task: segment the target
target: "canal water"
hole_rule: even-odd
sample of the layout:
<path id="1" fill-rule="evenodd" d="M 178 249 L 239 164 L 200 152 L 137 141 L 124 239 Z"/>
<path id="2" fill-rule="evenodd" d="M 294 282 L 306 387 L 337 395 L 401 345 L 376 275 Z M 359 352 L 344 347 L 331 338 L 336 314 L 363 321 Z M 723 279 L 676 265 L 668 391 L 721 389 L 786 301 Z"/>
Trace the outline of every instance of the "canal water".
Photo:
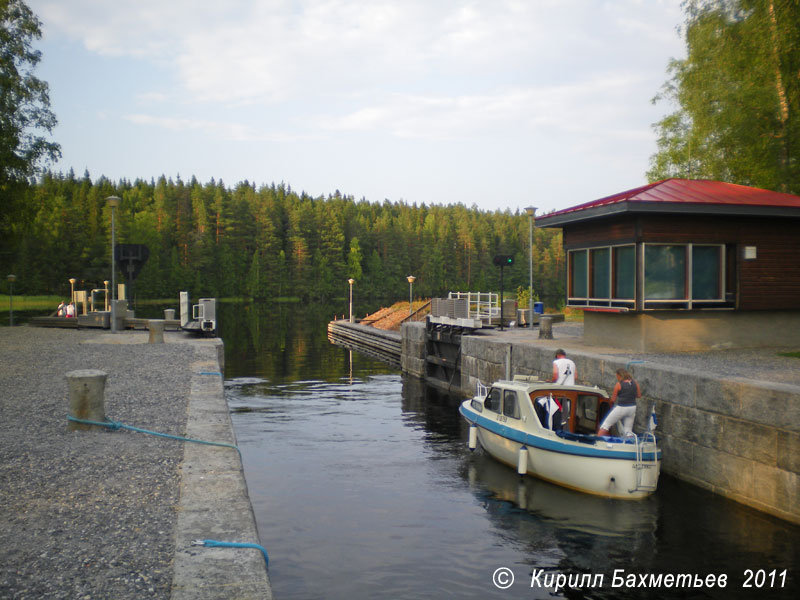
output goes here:
<path id="1" fill-rule="evenodd" d="M 220 330 L 226 345 L 225 388 L 245 466 L 246 476 L 261 538 L 270 555 L 270 578 L 277 599 L 430 598 L 797 598 L 800 572 L 800 528 L 665 476 L 656 495 L 642 502 L 626 502 L 590 497 L 529 478 L 521 480 L 514 471 L 466 447 L 466 430 L 457 413 L 458 401 L 442 397 L 379 362 L 328 343 L 325 326 L 334 311 L 285 305 L 269 310 L 255 306 L 223 307 Z M 689 574 L 692 587 L 675 587 L 668 579 Z M 560 575 L 575 587 L 554 591 Z"/>
<path id="2" fill-rule="evenodd" d="M 335 313 L 335 308 L 222 303 L 218 306 L 221 337 L 225 340 L 225 392 L 231 410 L 262 544 L 269 550 L 272 587 L 277 600 L 389 598 L 398 599 L 571 598 L 800 598 L 800 528 L 668 477 L 662 477 L 657 494 L 642 502 L 626 502 L 590 497 L 529 478 L 521 480 L 514 471 L 465 446 L 467 432 L 457 413 L 458 401 L 437 395 L 420 383 L 379 362 L 328 343 L 325 324 Z M 164 307 L 141 308 L 136 316 L 159 317 Z M 667 584 L 670 577 L 681 577 L 682 588 Z M 573 585 L 554 589 L 559 580 Z"/>

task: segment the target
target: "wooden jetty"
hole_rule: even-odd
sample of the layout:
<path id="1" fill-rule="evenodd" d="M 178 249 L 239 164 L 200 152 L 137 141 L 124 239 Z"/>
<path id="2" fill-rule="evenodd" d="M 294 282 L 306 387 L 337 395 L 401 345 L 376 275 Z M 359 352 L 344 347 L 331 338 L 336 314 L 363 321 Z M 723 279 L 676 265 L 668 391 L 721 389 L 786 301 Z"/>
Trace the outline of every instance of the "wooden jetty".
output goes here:
<path id="1" fill-rule="evenodd" d="M 401 367 L 402 338 L 400 333 L 396 331 L 378 329 L 369 325 L 358 323 L 351 323 L 347 320 L 337 320 L 328 323 L 328 337 L 331 342 L 378 359 L 398 368 Z"/>

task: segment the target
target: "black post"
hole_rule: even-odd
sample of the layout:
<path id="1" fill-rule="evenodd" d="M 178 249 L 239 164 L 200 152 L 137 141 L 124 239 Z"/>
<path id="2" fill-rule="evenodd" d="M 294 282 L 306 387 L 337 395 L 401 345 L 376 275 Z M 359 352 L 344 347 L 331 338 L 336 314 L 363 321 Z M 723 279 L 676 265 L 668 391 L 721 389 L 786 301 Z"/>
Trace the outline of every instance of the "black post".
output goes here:
<path id="1" fill-rule="evenodd" d="M 503 278 L 504 274 L 503 270 L 504 266 L 511 266 L 514 262 L 513 256 L 509 255 L 495 255 L 493 259 L 494 266 L 500 266 L 501 274 L 500 313 L 500 330 L 503 331 L 503 315 L 504 287 Z"/>
<path id="2" fill-rule="evenodd" d="M 500 267 L 501 274 L 501 278 L 500 282 L 501 284 L 500 303 L 500 331 L 503 331 L 503 312 L 504 290 L 504 286 L 503 279 L 504 269 L 502 263 Z"/>

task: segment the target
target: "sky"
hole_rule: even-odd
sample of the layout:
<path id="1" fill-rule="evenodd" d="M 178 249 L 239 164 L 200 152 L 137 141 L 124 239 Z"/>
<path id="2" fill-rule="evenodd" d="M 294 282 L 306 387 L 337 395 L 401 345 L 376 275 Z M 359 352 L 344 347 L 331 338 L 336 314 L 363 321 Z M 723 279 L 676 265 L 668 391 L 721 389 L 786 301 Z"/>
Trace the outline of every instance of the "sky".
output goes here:
<path id="1" fill-rule="evenodd" d="M 674 109 L 667 102 L 651 103 L 668 78 L 668 61 L 686 55 L 677 27 L 684 19 L 677 0 L 100 0 L 26 0 L 42 23 L 43 38 L 35 45 L 44 54 L 35 74 L 50 85 L 51 108 L 59 121 L 52 138 L 61 145 L 63 158 L 50 168 L 57 172 L 130 180 L 168 177 L 207 183 L 213 178 L 231 188 L 244 179 L 259 186 L 282 182 L 318 198 L 338 191 L 369 202 L 398 201 L 420 205 L 460 203 L 483 210 L 520 210 L 535 205 L 540 213 L 561 209 L 642 185 L 657 142 L 653 124 Z"/>

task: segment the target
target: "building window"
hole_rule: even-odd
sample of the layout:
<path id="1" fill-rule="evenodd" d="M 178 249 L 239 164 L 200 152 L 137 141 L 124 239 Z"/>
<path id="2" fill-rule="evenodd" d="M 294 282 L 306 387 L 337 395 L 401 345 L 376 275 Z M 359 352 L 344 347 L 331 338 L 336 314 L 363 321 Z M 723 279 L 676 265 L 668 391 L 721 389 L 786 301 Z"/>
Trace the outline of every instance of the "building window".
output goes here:
<path id="1" fill-rule="evenodd" d="M 645 244 L 644 253 L 644 277 L 645 301 L 644 308 L 717 308 L 725 304 L 725 256 L 724 245 L 716 244 Z"/>
<path id="2" fill-rule="evenodd" d="M 714 300 L 721 299 L 723 295 L 722 246 L 714 246 L 692 245 L 692 300 Z"/>
<path id="3" fill-rule="evenodd" d="M 680 309 L 732 307 L 733 300 L 726 300 L 726 252 L 724 244 L 646 244 L 642 245 L 642 261 L 637 272 L 637 252 L 635 244 L 569 250 L 568 295 L 567 306 L 634 309 L 636 299 L 637 281 L 643 281 L 644 297 L 642 307 L 646 309 Z"/>
<path id="4" fill-rule="evenodd" d="M 569 251 L 569 284 L 568 305 L 577 306 L 615 307 L 632 308 L 634 303 L 635 277 L 635 245 L 611 246 Z"/>
<path id="5" fill-rule="evenodd" d="M 610 297 L 610 279 L 611 275 L 610 252 L 610 248 L 599 248 L 591 250 L 590 254 L 591 258 L 591 298 L 597 298 L 606 299 Z"/>
<path id="6" fill-rule="evenodd" d="M 588 298 L 587 281 L 588 265 L 587 250 L 579 250 L 569 252 L 569 269 L 570 273 L 569 286 L 569 296 L 575 298 Z"/>
<path id="7" fill-rule="evenodd" d="M 677 300 L 686 298 L 686 247 L 682 245 L 657 245 L 645 244 L 645 251 L 644 266 L 645 300 Z"/>
<path id="8" fill-rule="evenodd" d="M 633 300 L 635 297 L 635 246 L 632 245 L 628 246 L 622 246 L 613 248 L 614 262 L 614 298 Z"/>

